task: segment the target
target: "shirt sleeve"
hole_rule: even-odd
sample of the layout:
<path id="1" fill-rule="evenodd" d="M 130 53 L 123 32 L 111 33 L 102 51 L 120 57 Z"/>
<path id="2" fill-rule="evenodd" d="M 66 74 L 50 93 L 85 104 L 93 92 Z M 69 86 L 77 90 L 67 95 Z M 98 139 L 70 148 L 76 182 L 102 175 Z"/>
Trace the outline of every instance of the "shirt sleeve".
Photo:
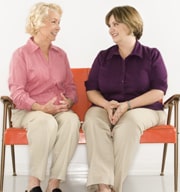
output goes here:
<path id="1" fill-rule="evenodd" d="M 31 110 L 31 108 L 32 104 L 36 101 L 29 97 L 29 95 L 27 91 L 26 93 L 25 86 L 27 82 L 27 73 L 25 60 L 23 59 L 23 55 L 20 49 L 19 49 L 15 51 L 11 59 L 10 64 L 9 77 L 8 81 L 9 89 L 11 93 L 10 96 L 16 106 L 16 108 L 20 109 Z"/>
<path id="2" fill-rule="evenodd" d="M 163 91 L 164 93 L 165 94 L 166 94 L 167 86 L 168 88 L 167 80 L 168 76 L 167 78 L 167 70 L 162 57 L 160 52 L 155 48 L 153 49 L 152 50 L 152 61 L 151 78 L 151 85 L 152 89 L 159 89 Z"/>
<path id="3" fill-rule="evenodd" d="M 66 97 L 71 99 L 74 103 L 77 103 L 78 99 L 76 86 L 73 78 L 73 74 L 72 74 L 69 62 L 67 57 L 65 54 L 66 70 L 66 78 L 64 84 L 65 95 Z"/>
<path id="4" fill-rule="evenodd" d="M 95 59 L 93 63 L 90 71 L 89 74 L 87 81 L 85 81 L 85 83 L 86 91 L 93 90 L 99 90 L 98 81 L 100 65 L 100 52 Z"/>

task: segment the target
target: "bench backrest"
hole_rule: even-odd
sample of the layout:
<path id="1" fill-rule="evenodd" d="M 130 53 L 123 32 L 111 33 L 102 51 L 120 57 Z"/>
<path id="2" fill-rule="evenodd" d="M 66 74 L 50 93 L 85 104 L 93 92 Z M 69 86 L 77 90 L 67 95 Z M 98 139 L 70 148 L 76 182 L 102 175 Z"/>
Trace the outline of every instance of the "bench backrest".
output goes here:
<path id="1" fill-rule="evenodd" d="M 86 93 L 84 82 L 87 80 L 90 68 L 72 68 L 71 70 L 73 74 L 74 80 L 77 88 L 78 98 L 78 103 L 74 105 L 72 109 L 77 113 L 81 121 L 84 121 L 84 117 L 85 113 L 90 106 L 91 104 L 88 100 Z"/>

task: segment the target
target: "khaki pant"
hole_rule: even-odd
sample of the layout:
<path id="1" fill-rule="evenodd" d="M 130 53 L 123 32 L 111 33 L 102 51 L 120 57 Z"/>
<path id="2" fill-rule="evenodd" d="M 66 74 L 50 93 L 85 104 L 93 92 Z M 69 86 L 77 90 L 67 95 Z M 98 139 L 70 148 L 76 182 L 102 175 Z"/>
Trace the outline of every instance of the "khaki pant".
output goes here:
<path id="1" fill-rule="evenodd" d="M 87 151 L 88 165 L 89 167 L 87 183 L 87 188 L 89 192 L 95 192 L 97 189 L 97 184 L 106 184 L 110 186 L 117 192 L 122 192 L 122 186 L 130 168 L 132 162 L 135 157 L 136 152 L 138 148 L 139 144 L 140 137 L 144 130 L 152 126 L 164 123 L 166 119 L 166 114 L 162 111 L 158 111 L 142 108 L 135 109 L 128 111 L 122 116 L 118 122 L 114 127 L 112 132 L 110 131 L 111 125 L 108 119 L 107 112 L 103 108 L 97 107 L 91 107 L 87 112 L 85 117 L 85 121 L 83 127 L 86 136 L 87 146 Z"/>
<path id="2" fill-rule="evenodd" d="M 41 181 L 45 179 L 48 162 L 49 157 L 51 153 L 51 165 L 49 174 L 50 178 L 59 179 L 63 181 L 65 180 L 67 169 L 69 164 L 76 149 L 78 143 L 80 122 L 78 116 L 74 112 L 70 111 L 66 112 L 62 112 L 54 116 L 40 111 L 32 111 L 18 110 L 14 110 L 12 116 L 13 126 L 18 127 L 25 127 L 27 130 L 27 135 L 29 144 L 29 148 L 30 176 L 38 177 Z"/>

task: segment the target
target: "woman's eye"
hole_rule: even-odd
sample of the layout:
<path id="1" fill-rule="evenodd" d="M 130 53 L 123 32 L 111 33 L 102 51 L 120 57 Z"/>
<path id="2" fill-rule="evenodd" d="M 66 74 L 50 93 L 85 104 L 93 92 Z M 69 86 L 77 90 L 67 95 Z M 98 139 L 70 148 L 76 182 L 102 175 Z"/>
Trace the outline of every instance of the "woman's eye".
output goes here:
<path id="1" fill-rule="evenodd" d="M 50 23 L 58 25 L 61 23 L 57 21 L 53 21 Z"/>

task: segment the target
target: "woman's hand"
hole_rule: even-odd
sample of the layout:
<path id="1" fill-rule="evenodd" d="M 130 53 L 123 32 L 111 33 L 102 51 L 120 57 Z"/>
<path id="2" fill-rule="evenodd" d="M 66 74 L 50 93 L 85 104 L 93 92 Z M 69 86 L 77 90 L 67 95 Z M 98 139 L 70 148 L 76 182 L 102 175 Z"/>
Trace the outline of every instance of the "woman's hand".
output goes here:
<path id="1" fill-rule="evenodd" d="M 126 102 L 119 103 L 119 102 L 112 100 L 113 101 L 109 101 L 104 108 L 105 108 L 108 113 L 109 119 L 112 125 L 115 125 L 123 114 L 128 110 L 128 103 Z"/>
<path id="2" fill-rule="evenodd" d="M 123 114 L 128 110 L 128 103 L 126 102 L 121 102 L 123 103 L 119 103 L 119 104 L 115 111 L 114 112 L 113 117 L 112 115 L 111 121 L 112 125 L 115 125 Z"/>
<path id="3" fill-rule="evenodd" d="M 35 103 L 32 105 L 32 110 L 37 110 L 54 115 L 60 112 L 64 112 L 69 110 L 73 104 L 72 100 L 68 98 L 67 98 L 62 94 L 61 93 L 61 98 L 63 98 L 59 101 L 59 105 L 55 104 L 55 103 L 57 99 L 56 97 L 53 98 L 45 104 L 43 105 L 42 105 Z"/>
<path id="4" fill-rule="evenodd" d="M 69 110 L 72 106 L 73 105 L 73 101 L 69 98 L 65 97 L 64 94 L 61 93 L 61 98 L 63 98 L 59 101 L 63 110 L 65 111 Z"/>
<path id="5" fill-rule="evenodd" d="M 107 102 L 105 106 L 104 105 L 104 109 L 107 111 L 109 118 L 109 119 L 112 124 L 113 120 L 113 117 L 115 112 L 119 106 L 119 102 L 115 101 L 116 100 L 112 100 L 108 102 Z"/>

